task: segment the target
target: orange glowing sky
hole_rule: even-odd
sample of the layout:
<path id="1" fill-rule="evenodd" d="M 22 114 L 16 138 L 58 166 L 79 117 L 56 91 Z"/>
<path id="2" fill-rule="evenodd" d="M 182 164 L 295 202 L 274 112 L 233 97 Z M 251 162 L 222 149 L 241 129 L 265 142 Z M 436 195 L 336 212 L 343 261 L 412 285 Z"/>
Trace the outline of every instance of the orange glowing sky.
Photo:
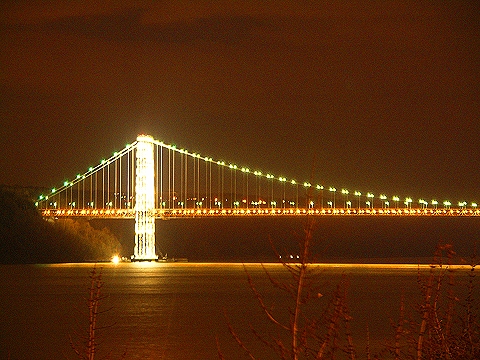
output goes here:
<path id="1" fill-rule="evenodd" d="M 313 166 L 319 183 L 367 191 L 395 193 L 408 196 L 439 197 L 480 201 L 478 177 L 480 126 L 480 35 L 479 5 L 474 1 L 437 1 L 421 2 L 401 1 L 319 2 L 301 1 L 255 2 L 117 1 L 99 5 L 94 1 L 4 1 L 0 7 L 0 141 L 2 148 L 0 159 L 0 184 L 32 185 L 50 187 L 91 166 L 143 133 L 206 155 L 301 180 L 308 179 Z"/>

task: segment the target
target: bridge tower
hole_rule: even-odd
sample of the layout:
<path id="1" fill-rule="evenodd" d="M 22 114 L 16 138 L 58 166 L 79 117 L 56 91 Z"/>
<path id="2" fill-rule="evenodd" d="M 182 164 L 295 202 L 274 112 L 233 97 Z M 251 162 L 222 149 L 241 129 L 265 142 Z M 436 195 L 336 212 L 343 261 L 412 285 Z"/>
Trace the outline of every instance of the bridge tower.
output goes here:
<path id="1" fill-rule="evenodd" d="M 135 199 L 135 242 L 134 253 L 132 256 L 132 261 L 153 261 L 158 259 L 155 249 L 155 193 L 154 170 L 154 140 L 151 136 L 143 135 L 137 136 L 136 161 Z"/>

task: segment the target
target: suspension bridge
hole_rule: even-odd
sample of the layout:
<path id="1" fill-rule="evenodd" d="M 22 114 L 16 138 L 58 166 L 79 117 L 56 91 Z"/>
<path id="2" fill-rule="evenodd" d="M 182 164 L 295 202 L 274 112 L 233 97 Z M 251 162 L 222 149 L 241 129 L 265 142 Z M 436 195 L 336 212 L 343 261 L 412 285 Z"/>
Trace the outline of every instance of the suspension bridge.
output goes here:
<path id="1" fill-rule="evenodd" d="M 480 216 L 477 202 L 416 199 L 409 197 L 391 196 L 316 184 L 307 181 L 303 182 L 218 160 L 159 141 L 148 135 L 139 135 L 135 141 L 82 174 L 78 174 L 71 180 L 64 181 L 62 185 L 39 197 L 36 204 L 43 217 L 50 218 L 75 217 L 96 218 L 135 219 L 135 241 L 133 261 L 152 261 L 158 258 L 155 248 L 155 219 L 201 217 L 272 216 Z"/>

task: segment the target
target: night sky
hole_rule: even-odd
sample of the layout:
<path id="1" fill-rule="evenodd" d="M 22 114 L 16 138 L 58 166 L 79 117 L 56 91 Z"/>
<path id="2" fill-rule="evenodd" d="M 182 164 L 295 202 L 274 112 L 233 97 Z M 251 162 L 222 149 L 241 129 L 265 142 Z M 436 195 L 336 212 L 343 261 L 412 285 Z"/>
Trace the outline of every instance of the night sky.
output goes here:
<path id="1" fill-rule="evenodd" d="M 308 180 L 314 168 L 316 182 L 329 186 L 426 199 L 480 201 L 479 173 L 480 103 L 480 3 L 476 1 L 274 1 L 240 1 L 222 2 L 202 1 L 115 1 L 100 5 L 95 1 L 7 1 L 0 4 L 0 184 L 49 187 L 61 184 L 134 140 L 139 133 L 148 133 L 156 138 L 204 155 L 301 181 Z"/>

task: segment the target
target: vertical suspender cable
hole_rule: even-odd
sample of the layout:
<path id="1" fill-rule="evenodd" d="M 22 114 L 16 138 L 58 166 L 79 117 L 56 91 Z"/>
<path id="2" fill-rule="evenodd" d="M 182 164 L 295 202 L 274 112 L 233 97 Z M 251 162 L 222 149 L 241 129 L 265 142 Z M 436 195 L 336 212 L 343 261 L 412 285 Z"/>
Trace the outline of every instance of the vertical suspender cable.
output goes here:
<path id="1" fill-rule="evenodd" d="M 204 199 L 205 201 L 208 197 L 208 192 L 207 194 L 208 188 L 208 164 L 211 163 L 210 159 L 207 159 L 206 157 L 205 164 L 205 186 L 204 195 Z"/>
<path id="2" fill-rule="evenodd" d="M 98 171 L 95 171 L 95 196 L 94 194 L 95 198 L 94 206 L 95 210 L 97 208 L 98 192 Z"/>
<path id="3" fill-rule="evenodd" d="M 110 206 L 110 161 L 108 161 L 107 166 L 107 206 Z"/>
<path id="4" fill-rule="evenodd" d="M 183 172 L 183 161 L 184 163 L 183 155 L 181 151 L 177 150 L 177 170 L 176 168 L 177 176 L 176 174 L 177 182 L 177 205 L 179 208 L 183 208 L 184 193 Z"/>
<path id="5" fill-rule="evenodd" d="M 122 163 L 123 155 L 119 157 L 119 195 L 118 193 L 119 199 L 119 208 L 122 209 Z"/>
<path id="6" fill-rule="evenodd" d="M 249 208 L 249 180 L 248 178 L 249 172 L 246 172 L 246 200 L 247 208 Z"/>
<path id="7" fill-rule="evenodd" d="M 200 200 L 200 159 L 201 158 L 197 157 L 198 164 L 197 169 L 197 202 L 201 201 Z"/>
<path id="8" fill-rule="evenodd" d="M 194 204 L 194 208 L 196 208 L 198 204 L 198 199 L 196 198 L 197 192 L 197 188 L 196 183 L 197 185 L 196 178 L 197 175 L 196 170 L 196 160 L 195 156 L 192 156 L 193 162 L 193 194 Z"/>
<path id="9" fill-rule="evenodd" d="M 211 209 L 212 190 L 212 162 L 210 162 L 209 167 L 209 193 L 208 197 L 209 201 L 209 208 Z"/>
<path id="10" fill-rule="evenodd" d="M 94 174 L 90 173 L 90 194 L 89 207 L 92 208 L 93 194 L 93 175 Z"/>
<path id="11" fill-rule="evenodd" d="M 81 179 L 82 185 L 82 208 L 85 209 L 85 177 L 86 176 L 82 175 L 82 181 Z"/>
<path id="12" fill-rule="evenodd" d="M 103 201 L 102 208 L 106 207 L 105 206 L 105 166 L 103 166 L 102 169 L 102 203 Z"/>
<path id="13" fill-rule="evenodd" d="M 173 207 L 171 205 L 171 150 L 169 147 L 168 154 L 168 206 L 169 208 Z"/>
<path id="14" fill-rule="evenodd" d="M 115 161 L 114 166 L 114 202 L 115 202 L 114 207 L 116 210 L 117 206 L 118 188 L 117 185 L 117 174 L 118 168 L 117 164 L 119 160 L 119 158 L 118 158 L 113 161 Z"/>
<path id="15" fill-rule="evenodd" d="M 155 161 L 156 165 L 155 176 L 156 180 L 155 181 L 155 193 L 156 193 L 155 197 L 156 201 L 155 204 L 155 208 L 158 209 L 161 201 L 161 195 L 159 191 L 159 149 L 160 147 L 157 143 L 155 146 Z"/>
<path id="16" fill-rule="evenodd" d="M 224 173 L 225 167 L 223 164 L 221 167 L 221 202 L 220 204 L 223 209 L 224 203 Z"/>
<path id="17" fill-rule="evenodd" d="M 187 208 L 188 202 L 188 154 L 184 154 L 185 160 L 185 197 L 185 204 Z"/>
<path id="18" fill-rule="evenodd" d="M 299 206 L 299 195 L 298 182 L 296 185 L 296 205 L 297 205 L 296 207 L 298 210 Z"/>
<path id="19" fill-rule="evenodd" d="M 159 149 L 160 149 L 160 198 L 161 204 L 160 202 L 160 207 L 163 208 L 163 168 L 164 170 L 163 163 L 163 146 L 161 145 Z"/>
<path id="20" fill-rule="evenodd" d="M 130 183 L 130 154 L 132 150 L 130 149 L 126 155 L 126 163 L 127 161 L 126 168 L 126 208 L 129 208 L 130 196 L 129 198 L 130 193 L 129 189 Z"/>

